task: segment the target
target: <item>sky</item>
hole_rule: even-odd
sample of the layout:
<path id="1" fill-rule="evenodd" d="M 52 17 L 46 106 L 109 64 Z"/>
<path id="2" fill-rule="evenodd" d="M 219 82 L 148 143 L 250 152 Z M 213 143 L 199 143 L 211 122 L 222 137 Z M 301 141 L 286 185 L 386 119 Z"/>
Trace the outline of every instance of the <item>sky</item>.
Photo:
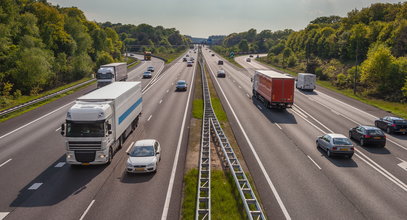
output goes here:
<path id="1" fill-rule="evenodd" d="M 313 20 L 318 17 L 324 16 L 337 15 L 344 17 L 347 13 L 353 9 L 361 9 L 369 6 L 373 3 L 381 2 L 384 3 L 397 3 L 403 0 L 387 0 L 383 1 L 377 0 L 47 0 L 54 5 L 59 5 L 63 7 L 76 7 L 83 11 L 88 19 L 100 22 L 104 22 L 109 21 L 113 23 L 132 24 L 136 25 L 144 23 L 154 26 L 160 25 L 166 28 L 176 28 L 182 34 L 205 38 L 211 35 L 227 35 L 234 32 L 238 33 L 254 28 L 259 32 L 266 29 L 274 31 L 278 30 L 289 29 L 299 30 L 304 28 Z"/>

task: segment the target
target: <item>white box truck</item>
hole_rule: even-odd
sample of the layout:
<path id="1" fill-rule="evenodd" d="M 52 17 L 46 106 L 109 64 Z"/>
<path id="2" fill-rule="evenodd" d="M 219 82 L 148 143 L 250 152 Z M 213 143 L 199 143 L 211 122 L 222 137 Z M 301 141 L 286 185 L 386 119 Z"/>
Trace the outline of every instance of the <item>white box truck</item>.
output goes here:
<path id="1" fill-rule="evenodd" d="M 97 80 L 97 87 L 100 88 L 113 82 L 122 81 L 126 81 L 128 77 L 127 68 L 127 64 L 125 63 L 113 63 L 109 64 L 103 65 L 98 69 L 96 76 Z"/>
<path id="2" fill-rule="evenodd" d="M 66 160 L 68 164 L 79 165 L 102 164 L 110 163 L 115 152 L 120 149 L 127 136 L 137 127 L 142 108 L 142 94 L 140 82 L 115 82 L 96 90 L 77 99 L 74 105 L 68 110 L 65 123 L 61 125 L 61 134 L 65 136 L 66 156 Z"/>
<path id="3" fill-rule="evenodd" d="M 316 88 L 316 75 L 309 73 L 298 73 L 297 79 L 296 88 L 299 89 L 305 90 L 312 91 Z"/>

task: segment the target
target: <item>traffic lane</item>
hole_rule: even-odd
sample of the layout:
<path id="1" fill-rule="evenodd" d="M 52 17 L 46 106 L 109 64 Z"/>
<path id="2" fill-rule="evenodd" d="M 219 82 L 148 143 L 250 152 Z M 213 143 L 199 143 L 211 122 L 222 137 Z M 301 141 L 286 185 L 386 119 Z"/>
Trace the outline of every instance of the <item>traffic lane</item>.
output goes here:
<path id="1" fill-rule="evenodd" d="M 162 103 L 156 103 L 156 108 L 151 119 L 144 124 L 143 133 L 138 136 L 133 138 L 133 142 L 142 139 L 147 139 L 151 138 L 156 139 L 160 142 L 162 151 L 162 159 L 158 166 L 158 170 L 156 174 L 126 174 L 126 156 L 124 156 L 121 162 L 96 196 L 94 205 L 87 215 L 86 219 L 98 219 L 103 218 L 110 219 L 114 218 L 125 219 L 129 219 L 135 216 L 140 219 L 160 219 L 167 193 L 168 184 L 172 169 L 181 127 L 188 95 L 190 87 L 187 92 L 179 92 L 171 91 Z M 169 219 L 175 219 L 179 217 L 179 204 L 181 200 L 180 196 L 182 187 L 182 169 L 176 169 L 181 175 L 175 181 L 178 186 L 173 189 L 180 193 L 173 193 L 174 198 L 172 200 L 175 208 L 169 209 L 171 210 Z M 180 77 L 185 79 L 191 83 L 192 78 L 192 68 L 183 68 Z M 156 88 L 167 88 L 172 80 L 179 75 L 174 73 L 170 75 L 171 79 L 162 80 L 168 85 Z M 186 149 L 186 141 L 181 148 Z M 183 159 L 178 163 L 183 165 Z M 144 199 L 135 199 L 136 196 Z M 104 198 L 113 198 L 108 200 Z M 184 159 L 184 156 L 179 157 Z"/>
<path id="2" fill-rule="evenodd" d="M 234 85 L 228 81 L 218 80 L 226 93 L 231 104 L 255 148 L 269 175 L 287 208 L 288 211 L 292 218 L 320 218 L 320 216 L 326 216 L 329 218 L 336 218 L 335 216 L 344 216 L 344 212 L 350 218 L 360 218 L 360 213 L 356 212 L 348 212 L 355 209 L 350 205 L 342 205 L 343 201 L 347 201 L 338 190 L 330 188 L 332 184 L 329 179 L 319 173 L 319 171 L 304 153 L 276 126 L 261 112 L 264 108 L 259 111 L 257 105 L 252 104 L 251 100 L 247 100 L 239 93 Z M 230 110 L 226 107 L 232 126 L 244 157 L 258 189 L 262 202 L 265 207 L 267 213 L 270 218 L 284 218 L 281 214 L 281 210 L 272 196 L 272 193 L 248 147 L 239 128 L 237 128 L 234 118 L 230 114 Z M 333 206 L 338 207 L 335 211 L 329 209 Z M 293 118 L 288 120 L 295 124 Z"/>
<path id="3" fill-rule="evenodd" d="M 32 206 L 31 204 L 38 204 L 38 206 L 43 206 L 40 204 L 45 204 L 49 205 L 45 199 L 40 197 L 38 198 L 36 197 L 32 199 L 28 200 L 28 199 L 27 192 L 20 195 L 15 195 L 14 198 L 16 198 L 14 202 L 10 202 L 13 200 L 1 200 L 3 201 L 7 201 L 12 204 L 11 206 L 23 207 Z M 45 175 L 48 179 L 52 179 L 48 173 L 52 173 L 53 166 L 46 166 L 38 166 L 40 171 L 38 177 L 33 177 L 25 175 L 21 175 L 22 177 L 26 176 L 24 181 L 22 180 L 18 180 L 21 184 L 29 182 L 25 187 L 15 186 L 17 192 L 20 188 L 23 193 L 31 184 L 40 179 L 42 180 Z M 54 161 L 58 161 L 60 162 L 65 161 L 64 155 L 65 151 L 63 146 L 58 150 L 62 150 L 57 152 L 56 151 L 57 156 L 54 158 L 50 157 L 49 155 L 45 154 L 43 150 L 38 151 L 39 156 L 38 160 L 43 161 L 47 161 L 53 164 Z M 62 194 L 66 195 L 70 195 L 72 192 L 68 190 L 68 192 L 64 191 L 63 188 L 72 189 L 68 186 L 66 186 L 64 182 L 55 182 L 50 184 L 53 186 L 64 186 L 60 192 L 54 195 L 51 193 L 46 193 L 50 196 L 47 198 L 56 203 L 60 202 L 58 195 Z M 53 141 L 49 142 L 49 140 L 44 143 L 40 145 L 49 150 L 55 149 L 55 145 L 60 145 L 54 143 L 63 143 L 63 140 L 57 141 Z M 36 209 L 29 212 L 32 216 L 35 212 L 41 217 L 40 213 L 44 212 L 44 207 L 39 207 Z M 20 213 L 24 214 L 27 209 L 23 208 L 20 210 L 12 212 L 14 213 Z M 144 111 L 148 110 L 150 105 L 148 103 L 144 105 Z M 6 184 L 5 188 L 9 189 L 14 185 Z M 43 155 L 47 155 L 47 158 L 51 161 L 44 160 Z M 12 162 L 17 162 L 20 160 L 16 157 Z M 27 166 L 23 166 L 21 170 L 27 170 Z M 65 203 L 70 204 L 69 199 L 67 199 Z M 79 183 L 82 182 L 80 177 L 78 177 Z M 11 178 L 7 178 L 11 181 L 16 179 Z M 58 133 L 57 131 L 57 137 L 61 138 Z M 25 160 L 29 162 L 32 162 L 32 160 Z M 20 170 L 18 166 L 15 170 Z M 71 173 L 66 173 L 66 175 L 71 175 Z M 63 120 L 65 114 L 63 114 L 62 119 Z M 25 203 L 21 202 L 26 199 Z M 32 145 L 38 144 L 34 142 Z M 36 172 L 32 172 L 33 176 Z M 51 188 L 46 190 L 54 190 Z M 55 204 L 51 207 L 55 208 Z M 42 140 L 46 140 L 43 137 Z M 45 171 L 42 174 L 41 171 Z M 63 173 L 65 171 L 59 171 Z M 63 179 L 62 177 L 57 179 Z M 62 200 L 66 198 L 60 198 Z M 79 205 L 85 205 L 84 203 Z M 46 211 L 50 213 L 50 210 Z M 58 156 L 58 152 L 60 153 Z M 19 165 L 20 163 L 16 164 Z M 34 179 L 31 181 L 29 180 Z M 88 186 L 85 187 L 89 188 Z"/>
<path id="4" fill-rule="evenodd" d="M 356 126 L 357 124 L 340 115 L 337 115 L 324 107 L 325 106 L 319 106 L 309 102 L 309 100 L 305 97 L 297 96 L 296 103 L 294 106 L 294 110 L 300 108 L 300 112 L 302 111 L 310 115 L 306 115 L 307 119 L 322 127 L 327 133 L 330 130 L 336 133 L 341 133 L 348 137 L 349 129 Z M 396 146 L 391 142 L 387 141 L 385 148 L 380 148 L 376 146 L 371 146 L 361 147 L 358 142 L 354 140 L 355 149 L 356 148 L 380 165 L 393 175 L 405 183 L 407 183 L 406 171 L 398 165 L 403 162 L 398 159 L 399 158 L 402 160 L 407 161 L 406 151 Z M 329 129 L 325 129 L 324 127 L 325 126 Z"/>

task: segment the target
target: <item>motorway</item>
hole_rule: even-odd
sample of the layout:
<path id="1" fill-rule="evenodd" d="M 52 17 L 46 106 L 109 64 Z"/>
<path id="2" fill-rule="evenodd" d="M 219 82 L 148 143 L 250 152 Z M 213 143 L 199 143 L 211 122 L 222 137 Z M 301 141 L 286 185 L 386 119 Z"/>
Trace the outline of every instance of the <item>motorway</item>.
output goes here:
<path id="1" fill-rule="evenodd" d="M 187 67 L 185 63 L 176 60 L 170 67 L 164 69 L 164 62 L 153 57 L 151 61 L 144 61 L 129 73 L 128 81 L 141 81 L 143 88 L 143 104 L 142 117 L 138 127 L 127 139 L 122 149 L 117 152 L 109 166 L 94 166 L 72 167 L 65 163 L 65 150 L 63 138 L 59 133 L 60 124 L 64 121 L 67 110 L 76 98 L 95 89 L 95 85 L 86 88 L 29 112 L 0 124 L 0 219 L 69 219 L 158 219 L 162 218 L 177 219 L 179 215 L 182 185 L 184 161 L 188 134 L 188 130 L 185 124 L 190 119 L 191 97 L 191 88 L 186 92 L 175 92 L 175 82 L 179 79 L 185 79 L 191 87 L 196 67 Z M 138 175 L 125 175 L 126 150 L 133 142 L 145 138 L 155 138 L 161 143 L 162 151 L 162 159 L 156 174 Z M 150 64 L 156 68 L 152 79 L 141 79 L 141 75 Z"/>
<path id="2" fill-rule="evenodd" d="M 247 55 L 234 59 L 246 69 L 239 69 L 227 62 L 223 65 L 217 65 L 217 60 L 222 59 L 218 55 L 212 56 L 207 48 L 203 52 L 216 87 L 223 104 L 247 165 L 254 180 L 268 218 L 285 219 L 405 219 L 407 215 L 406 203 L 407 199 L 407 137 L 400 135 L 387 135 L 388 141 L 385 148 L 362 147 L 355 143 L 355 155 L 351 160 L 339 158 L 327 158 L 325 152 L 316 148 L 315 139 L 324 133 L 341 133 L 347 135 L 350 128 L 360 124 L 372 125 L 375 119 L 388 113 L 319 87 L 313 92 L 304 92 L 296 90 L 295 95 L 294 108 L 286 110 L 267 110 L 260 101 L 252 98 L 252 84 L 250 80 L 256 69 L 270 69 L 254 61 L 246 62 Z M 220 68 L 226 71 L 227 78 L 216 78 L 215 74 Z"/>

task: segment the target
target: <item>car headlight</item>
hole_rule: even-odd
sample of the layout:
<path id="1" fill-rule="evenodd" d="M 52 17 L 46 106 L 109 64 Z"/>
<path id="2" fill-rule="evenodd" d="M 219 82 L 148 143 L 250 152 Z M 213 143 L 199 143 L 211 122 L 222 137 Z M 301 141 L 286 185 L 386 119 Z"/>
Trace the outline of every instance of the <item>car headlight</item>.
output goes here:
<path id="1" fill-rule="evenodd" d="M 127 163 L 127 167 L 132 167 L 133 165 L 131 163 L 127 162 L 126 165 Z"/>
<path id="2" fill-rule="evenodd" d="M 149 163 L 151 164 L 147 164 L 147 167 L 152 167 L 156 164 L 154 163 Z"/>

